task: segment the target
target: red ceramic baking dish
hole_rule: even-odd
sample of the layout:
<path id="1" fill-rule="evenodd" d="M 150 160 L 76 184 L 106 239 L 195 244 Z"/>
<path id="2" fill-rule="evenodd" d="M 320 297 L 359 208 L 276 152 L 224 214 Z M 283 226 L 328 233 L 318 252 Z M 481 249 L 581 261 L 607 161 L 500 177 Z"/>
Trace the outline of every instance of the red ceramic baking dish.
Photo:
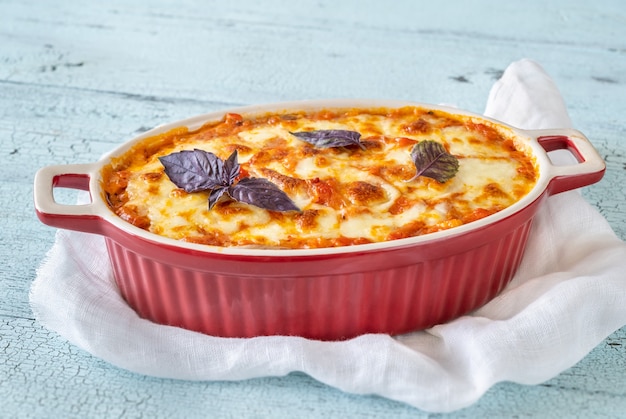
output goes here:
<path id="1" fill-rule="evenodd" d="M 157 323 L 176 326 L 216 336 L 231 337 L 249 337 L 267 335 L 293 335 L 325 340 L 344 339 L 367 333 L 400 334 L 447 322 L 480 307 L 499 293 L 513 277 L 522 259 L 535 214 L 548 196 L 592 184 L 600 180 L 605 170 L 604 162 L 584 135 L 573 129 L 525 131 L 457 109 L 400 101 L 362 100 L 332 100 L 299 102 L 246 107 L 203 115 L 155 128 L 124 144 L 96 163 L 44 167 L 36 174 L 34 185 L 35 211 L 42 222 L 55 227 L 103 235 L 119 290 L 128 304 L 142 317 Z M 139 141 L 179 126 L 196 129 L 206 122 L 221 120 L 227 111 L 248 115 L 288 109 L 305 110 L 336 108 L 402 107 L 419 106 L 481 118 L 509 130 L 530 146 L 539 168 L 538 182 L 529 194 L 505 210 L 465 225 L 425 235 L 379 243 L 316 249 L 263 249 L 218 247 L 182 242 L 153 234 L 123 221 L 108 207 L 101 185 L 100 170 L 111 158 L 122 154 Z M 55 202 L 53 191 L 56 186 L 89 191 L 91 202 L 85 205 L 66 205 Z M 567 149 L 577 160 L 575 164 L 555 165 L 548 152 Z"/>

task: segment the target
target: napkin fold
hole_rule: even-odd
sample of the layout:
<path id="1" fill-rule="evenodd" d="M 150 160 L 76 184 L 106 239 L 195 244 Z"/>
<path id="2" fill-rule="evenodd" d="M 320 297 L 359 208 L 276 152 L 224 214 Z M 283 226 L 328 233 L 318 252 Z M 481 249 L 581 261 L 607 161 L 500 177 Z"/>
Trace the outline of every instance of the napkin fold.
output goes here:
<path id="1" fill-rule="evenodd" d="M 37 320 L 80 348 L 118 367 L 147 375 L 189 380 L 239 380 L 265 376 L 281 376 L 294 371 L 303 372 L 325 384 L 350 393 L 373 394 L 399 401 L 429 412 L 448 412 L 472 405 L 495 383 L 506 381 L 535 385 L 550 379 L 575 364 L 612 332 L 626 324 L 626 244 L 617 238 L 604 218 L 574 190 L 550 197 L 536 216 L 522 264 L 511 283 L 498 297 L 474 312 L 451 322 L 425 330 L 394 337 L 382 334 L 365 335 L 347 341 L 325 342 L 295 337 L 274 336 L 246 339 L 213 337 L 174 327 L 159 325 L 140 318 L 124 301 L 117 290 L 102 237 L 78 232 L 60 230 L 52 247 L 41 264 L 31 288 L 30 303 Z M 530 60 L 521 60 L 510 65 L 491 90 L 485 111 L 486 115 L 525 129 L 566 128 L 572 126 L 564 102 L 553 81 L 538 64 Z"/>

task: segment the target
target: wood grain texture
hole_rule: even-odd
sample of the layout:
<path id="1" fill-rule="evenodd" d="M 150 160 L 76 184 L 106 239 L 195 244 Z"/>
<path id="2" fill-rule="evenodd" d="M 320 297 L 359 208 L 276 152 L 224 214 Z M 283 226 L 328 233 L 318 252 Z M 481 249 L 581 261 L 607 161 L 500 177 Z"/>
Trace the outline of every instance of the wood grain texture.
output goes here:
<path id="1" fill-rule="evenodd" d="M 620 0 L 495 2 L 489 1 L 448 1 L 445 13 L 437 2 L 323 1 L 290 2 L 285 0 L 210 2 L 188 0 L 155 2 L 111 0 L 106 2 L 0 0 L 0 193 L 3 199 L 0 213 L 0 417 L 400 417 L 439 417 L 378 397 L 349 395 L 321 384 L 303 374 L 236 382 L 185 382 L 140 376 L 111 366 L 70 345 L 35 322 L 28 303 L 28 290 L 37 268 L 55 238 L 53 230 L 38 223 L 32 207 L 32 179 L 36 170 L 46 165 L 91 162 L 120 143 L 157 124 L 231 106 L 287 100 L 345 97 L 393 98 L 452 104 L 477 112 L 483 111 L 489 89 L 510 62 L 526 57 L 538 60 L 553 77 L 562 91 L 576 127 L 587 134 L 608 162 L 605 180 L 583 191 L 585 197 L 605 216 L 619 237 L 626 240 L 626 190 L 624 186 L 626 159 L 626 8 Z M 626 329 L 617 330 L 574 367 L 540 386 L 500 383 L 474 405 L 447 417 L 618 417 L 626 410 Z"/>

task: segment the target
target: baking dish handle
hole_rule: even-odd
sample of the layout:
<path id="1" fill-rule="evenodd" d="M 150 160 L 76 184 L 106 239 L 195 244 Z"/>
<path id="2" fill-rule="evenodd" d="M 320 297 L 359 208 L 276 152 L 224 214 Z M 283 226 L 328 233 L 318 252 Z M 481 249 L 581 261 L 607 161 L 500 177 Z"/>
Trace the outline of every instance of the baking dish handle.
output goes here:
<path id="1" fill-rule="evenodd" d="M 36 173 L 34 181 L 34 204 L 38 218 L 45 224 L 55 227 L 91 233 L 101 234 L 104 221 L 97 213 L 96 206 L 91 198 L 91 203 L 83 204 L 69 205 L 57 203 L 53 192 L 55 187 L 89 191 L 89 183 L 95 168 L 94 164 L 73 164 L 71 165 L 60 165 L 44 167 Z"/>
<path id="2" fill-rule="evenodd" d="M 601 180 L 606 170 L 605 162 L 585 135 L 576 129 L 549 129 L 531 131 L 531 135 L 535 137 L 540 146 L 547 152 L 562 150 L 568 150 L 578 163 L 559 165 L 550 161 L 549 168 L 549 174 L 551 178 L 548 188 L 548 193 L 552 195 L 590 185 Z"/>

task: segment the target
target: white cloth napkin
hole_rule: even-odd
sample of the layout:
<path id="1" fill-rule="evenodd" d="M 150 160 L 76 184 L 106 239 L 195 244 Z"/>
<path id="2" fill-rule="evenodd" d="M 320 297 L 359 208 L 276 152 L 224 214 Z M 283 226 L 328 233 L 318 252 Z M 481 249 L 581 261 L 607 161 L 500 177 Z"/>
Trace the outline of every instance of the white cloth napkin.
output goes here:
<path id="1" fill-rule="evenodd" d="M 54 244 L 42 264 L 32 285 L 30 299 L 33 312 L 42 324 L 88 352 L 115 365 L 141 374 L 187 380 L 239 380 L 263 376 L 281 376 L 294 371 L 301 371 L 326 384 L 350 393 L 375 394 L 433 412 L 448 412 L 468 406 L 477 400 L 494 384 L 502 381 L 535 384 L 548 380 L 576 363 L 611 333 L 626 324 L 626 244 L 617 238 L 603 217 L 574 190 L 550 198 L 537 216 L 522 265 L 511 284 L 496 298 L 470 315 L 430 329 L 395 337 L 380 334 L 363 336 L 340 342 L 325 342 L 281 336 L 240 339 L 212 337 L 173 327 L 158 325 L 139 318 L 121 298 L 114 283 L 103 240 L 100 236 L 59 230 Z M 555 85 L 539 65 L 529 60 L 512 63 L 490 93 L 485 114 L 523 128 L 565 128 L 571 125 L 564 103 Z"/>

